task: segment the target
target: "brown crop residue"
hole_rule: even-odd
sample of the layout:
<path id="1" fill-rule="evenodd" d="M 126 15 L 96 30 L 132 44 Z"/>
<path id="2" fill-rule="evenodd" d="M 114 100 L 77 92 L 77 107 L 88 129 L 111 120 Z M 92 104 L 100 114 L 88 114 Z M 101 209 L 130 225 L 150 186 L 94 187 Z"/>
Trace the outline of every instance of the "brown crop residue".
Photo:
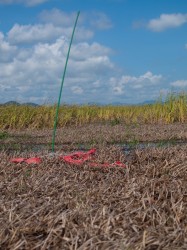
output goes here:
<path id="1" fill-rule="evenodd" d="M 102 124 L 92 124 L 81 126 L 76 126 L 68 127 L 57 129 L 55 141 L 55 149 L 63 150 L 67 148 L 71 150 L 77 147 L 81 144 L 83 148 L 88 149 L 93 146 L 94 147 L 98 145 L 125 144 L 137 142 L 154 142 L 171 141 L 175 144 L 181 142 L 187 145 L 187 124 L 177 123 L 176 124 L 154 125 L 147 125 L 133 124 L 129 125 L 123 124 L 118 125 Z M 19 150 L 23 151 L 26 150 L 33 150 L 39 151 L 42 149 L 51 150 L 51 144 L 53 131 L 48 129 L 38 130 L 34 130 L 26 129 L 21 131 L 15 130 L 7 130 L 8 135 L 6 138 L 0 139 L 0 150 L 4 149 L 12 151 Z"/>
<path id="2" fill-rule="evenodd" d="M 97 153 L 97 158 L 100 162 L 120 160 L 127 164 L 126 169 L 118 168 L 93 168 L 88 165 L 80 166 L 74 166 L 66 164 L 57 157 L 50 158 L 46 156 L 41 164 L 37 165 L 16 164 L 10 163 L 10 158 L 17 155 L 6 151 L 0 153 L 0 249 L 112 249 L 187 249 L 187 150 L 186 146 L 167 148 L 152 148 L 144 150 L 136 150 L 131 152 L 127 159 L 119 147 L 106 147 L 99 146 Z"/>

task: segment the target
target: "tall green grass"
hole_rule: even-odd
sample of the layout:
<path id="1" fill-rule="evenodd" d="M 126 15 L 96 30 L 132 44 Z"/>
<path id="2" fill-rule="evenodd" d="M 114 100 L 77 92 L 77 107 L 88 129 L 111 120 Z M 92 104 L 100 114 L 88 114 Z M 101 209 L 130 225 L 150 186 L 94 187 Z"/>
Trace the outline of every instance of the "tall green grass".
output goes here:
<path id="1" fill-rule="evenodd" d="M 127 124 L 135 123 L 146 124 L 156 124 L 160 123 L 167 124 L 177 122 L 183 123 L 187 122 L 187 93 L 174 94 L 172 93 L 167 95 L 165 102 L 162 102 L 161 97 L 156 103 L 147 105 L 115 106 L 88 106 L 90 105 L 78 106 L 74 105 L 72 106 L 64 105 L 60 107 L 59 112 L 58 127 L 61 127 L 69 125 L 77 125 L 75 126 L 97 122 L 109 122 L 112 124 L 126 123 Z M 56 106 L 49 106 L 45 105 L 36 107 L 24 106 L 17 106 L 14 105 L 10 106 L 0 106 L 0 129 L 10 129 L 35 128 L 39 129 L 46 128 L 53 128 Z"/>

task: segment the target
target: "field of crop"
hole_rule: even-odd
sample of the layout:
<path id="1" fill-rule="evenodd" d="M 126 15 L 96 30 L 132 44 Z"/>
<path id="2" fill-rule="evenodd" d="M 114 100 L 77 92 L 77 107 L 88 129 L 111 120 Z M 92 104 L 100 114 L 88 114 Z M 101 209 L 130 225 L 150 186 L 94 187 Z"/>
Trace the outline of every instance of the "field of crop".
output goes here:
<path id="1" fill-rule="evenodd" d="M 60 111 L 58 127 L 56 135 L 55 153 L 51 153 L 51 142 L 55 108 L 44 106 L 38 107 L 14 106 L 0 107 L 0 241 L 0 249 L 77 249 L 81 250 L 98 249 L 125 250 L 153 249 L 182 250 L 187 249 L 187 106 L 185 95 L 168 97 L 168 102 L 151 105 L 126 107 L 99 107 L 95 106 L 69 107 L 62 107 Z M 98 166 L 91 166 L 88 161 L 78 166 L 70 164 L 62 160 L 59 156 L 68 154 L 80 150 L 84 152 L 92 148 L 96 148 L 95 158 Z M 10 162 L 13 157 L 39 157 L 43 160 L 40 164 L 14 163 Z M 104 162 L 112 163 L 118 161 L 125 163 L 125 167 L 114 166 L 104 167 L 98 165 Z"/>
<path id="2" fill-rule="evenodd" d="M 59 112 L 58 123 L 58 127 L 73 125 L 74 126 L 93 123 L 94 122 L 110 122 L 115 125 L 121 123 L 130 124 L 134 123 L 143 124 L 153 124 L 164 123 L 168 124 L 176 122 L 184 123 L 187 122 L 187 93 L 180 93 L 176 95 L 172 94 L 168 95 L 164 103 L 160 99 L 154 104 L 135 106 L 91 106 L 87 105 L 81 106 L 61 106 Z M 34 129 L 49 128 L 53 128 L 55 114 L 56 110 L 56 106 L 50 106 L 45 105 L 36 107 L 22 106 L 0 106 L 0 129 L 17 129 L 30 128 Z"/>

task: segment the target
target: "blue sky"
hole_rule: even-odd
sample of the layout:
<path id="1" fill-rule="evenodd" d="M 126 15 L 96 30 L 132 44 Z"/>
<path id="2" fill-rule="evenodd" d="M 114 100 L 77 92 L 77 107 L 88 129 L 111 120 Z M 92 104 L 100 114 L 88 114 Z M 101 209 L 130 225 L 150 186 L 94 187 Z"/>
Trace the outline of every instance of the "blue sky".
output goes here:
<path id="1" fill-rule="evenodd" d="M 34 102 L 40 104 L 47 103 L 51 104 L 57 102 L 64 67 L 70 39 L 77 11 L 81 11 L 71 49 L 61 102 L 78 104 L 95 102 L 103 104 L 114 103 L 136 104 L 149 100 L 155 100 L 160 94 L 164 95 L 171 91 L 178 92 L 187 90 L 187 0 L 181 0 L 72 0 L 0 0 L 0 103 L 12 100 L 20 102 Z"/>

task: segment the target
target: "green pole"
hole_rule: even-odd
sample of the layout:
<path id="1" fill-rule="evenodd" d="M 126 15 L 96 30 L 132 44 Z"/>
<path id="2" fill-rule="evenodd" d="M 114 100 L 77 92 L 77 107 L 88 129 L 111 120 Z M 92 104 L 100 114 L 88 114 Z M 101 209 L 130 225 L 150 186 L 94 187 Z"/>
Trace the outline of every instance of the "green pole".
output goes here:
<path id="1" fill-rule="evenodd" d="M 78 11 L 74 26 L 70 42 L 68 51 L 65 64 L 64 70 L 62 78 L 61 85 L 59 93 L 58 103 L 57 105 L 55 118 L 53 131 L 52 144 L 52 152 L 54 152 L 55 140 L 56 132 L 58 117 L 59 110 L 61 97 L 62 93 L 63 86 L 66 72 L 69 56 L 72 43 L 74 34 L 75 32 L 76 27 L 79 15 L 80 15 L 80 11 Z"/>

